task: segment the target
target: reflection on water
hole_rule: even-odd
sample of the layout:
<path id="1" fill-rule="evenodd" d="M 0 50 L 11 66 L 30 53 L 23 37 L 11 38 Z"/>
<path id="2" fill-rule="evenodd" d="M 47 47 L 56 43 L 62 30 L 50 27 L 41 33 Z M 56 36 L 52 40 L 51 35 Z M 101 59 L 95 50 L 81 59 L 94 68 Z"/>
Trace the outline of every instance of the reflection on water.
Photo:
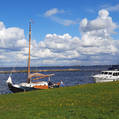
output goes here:
<path id="1" fill-rule="evenodd" d="M 78 69 L 78 68 L 82 70 L 80 71 L 68 71 L 52 72 L 39 72 L 41 73 L 48 74 L 52 73 L 56 74 L 51 78 L 51 81 L 55 82 L 59 82 L 61 80 L 64 82 L 65 86 L 72 86 L 82 84 L 90 83 L 94 83 L 94 81 L 91 76 L 94 74 L 99 73 L 100 70 L 104 70 L 108 68 L 108 66 L 85 66 L 79 67 L 75 66 L 73 67 L 42 67 L 36 68 L 38 67 L 32 67 L 33 70 L 40 69 L 64 69 L 71 68 Z M 7 77 L 8 79 L 9 74 L 0 74 L 0 94 L 2 94 L 11 93 L 8 88 L 7 84 L 6 83 Z M 17 83 L 26 82 L 27 77 L 27 73 L 15 73 L 12 75 L 13 83 Z M 12 70 L 12 68 L 0 68 L 0 70 Z M 16 70 L 22 70 L 27 69 L 23 67 L 19 67 L 21 68 L 16 68 Z M 46 80 L 48 79 L 43 79 Z"/>

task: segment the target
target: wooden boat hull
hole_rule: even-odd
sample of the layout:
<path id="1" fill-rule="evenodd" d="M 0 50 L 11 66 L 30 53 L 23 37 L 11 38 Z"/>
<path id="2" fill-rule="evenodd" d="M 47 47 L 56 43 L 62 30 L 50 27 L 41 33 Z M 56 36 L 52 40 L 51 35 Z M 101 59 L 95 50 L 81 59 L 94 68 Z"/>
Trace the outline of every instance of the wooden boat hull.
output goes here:
<path id="1" fill-rule="evenodd" d="M 10 83 L 8 83 L 9 90 L 13 92 L 13 93 L 22 92 L 35 90 L 39 90 L 51 88 L 59 88 L 59 86 L 60 85 L 56 84 L 52 86 L 41 86 L 27 87 L 22 86 L 20 87 L 16 87 Z"/>
<path id="2" fill-rule="evenodd" d="M 38 90 L 36 88 L 30 87 L 16 87 L 10 83 L 8 83 L 9 90 L 13 92 L 13 93 L 22 92 L 34 90 Z"/>

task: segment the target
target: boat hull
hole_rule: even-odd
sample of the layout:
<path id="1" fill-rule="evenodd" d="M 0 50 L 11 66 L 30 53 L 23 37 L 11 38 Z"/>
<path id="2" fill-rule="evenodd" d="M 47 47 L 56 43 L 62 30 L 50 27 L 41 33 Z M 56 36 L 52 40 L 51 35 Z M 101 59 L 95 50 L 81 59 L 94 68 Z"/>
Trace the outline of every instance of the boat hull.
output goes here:
<path id="1" fill-rule="evenodd" d="M 119 81 L 119 79 L 109 79 L 97 78 L 95 76 L 94 80 L 96 83 L 107 82 Z"/>
<path id="2" fill-rule="evenodd" d="M 104 80 L 100 79 L 94 79 L 96 83 L 107 82 L 112 82 L 114 80 L 106 80 L 102 79 Z"/>
<path id="3" fill-rule="evenodd" d="M 30 91 L 35 90 L 41 90 L 51 88 L 59 88 L 59 85 L 57 84 L 55 84 L 51 86 L 41 86 L 27 87 L 23 86 L 17 87 L 14 85 L 10 83 L 8 83 L 9 90 L 13 92 L 13 93 L 22 92 Z"/>
<path id="4" fill-rule="evenodd" d="M 10 83 L 8 83 L 9 90 L 13 92 L 13 93 L 22 92 L 34 90 L 38 90 L 36 88 L 30 87 L 16 87 Z"/>

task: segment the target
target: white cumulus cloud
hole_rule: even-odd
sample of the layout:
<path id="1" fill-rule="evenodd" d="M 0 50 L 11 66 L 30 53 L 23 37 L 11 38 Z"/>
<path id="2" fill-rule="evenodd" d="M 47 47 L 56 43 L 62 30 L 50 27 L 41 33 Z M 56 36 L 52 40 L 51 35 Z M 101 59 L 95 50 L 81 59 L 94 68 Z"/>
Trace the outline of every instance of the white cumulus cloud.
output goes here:
<path id="1" fill-rule="evenodd" d="M 68 33 L 67 33 L 60 35 L 53 33 L 55 34 L 46 34 L 44 40 L 37 42 L 39 41 L 32 40 L 31 45 L 31 65 L 41 66 L 42 65 L 87 65 L 108 64 L 114 64 L 118 63 L 119 51 L 119 40 L 114 40 L 113 36 L 111 35 L 115 33 L 115 29 L 118 28 L 116 23 L 114 23 L 108 11 L 104 9 L 103 9 L 98 12 L 98 14 L 96 18 L 92 20 L 88 20 L 87 18 L 82 19 L 80 23 L 80 31 L 82 36 L 80 38 L 75 36 L 75 37 L 72 36 Z M 16 27 L 6 28 L 3 22 L 0 22 L 0 65 L 15 65 L 15 61 L 18 66 L 23 66 L 27 64 L 28 50 L 28 43 L 25 38 L 24 34 L 24 30 Z"/>
<path id="2" fill-rule="evenodd" d="M 0 56 L 0 64 L 3 65 L 7 65 L 7 64 L 9 65 L 13 63 L 14 65 L 16 61 L 21 59 L 23 57 L 17 58 L 17 56 L 21 54 L 21 52 L 22 51 L 24 47 L 26 47 L 27 42 L 25 38 L 24 31 L 25 30 L 16 27 L 12 27 L 6 28 L 3 22 L 0 22 L 0 53 L 1 51 Z M 24 55 L 24 53 L 22 53 L 22 55 Z"/>
<path id="3" fill-rule="evenodd" d="M 15 48 L 13 49 L 20 47 L 18 48 L 23 47 L 24 47 L 26 42 L 24 34 L 24 30 L 19 28 L 13 27 L 9 28 L 5 28 L 4 24 L 1 22 L 0 23 L 0 48 L 5 48 L 9 49 L 10 48 Z"/>
<path id="4" fill-rule="evenodd" d="M 94 59 L 94 56 L 98 57 L 100 61 L 98 61 L 98 63 L 102 61 L 100 60 L 104 60 L 104 58 L 109 62 L 110 58 L 113 63 L 112 56 L 115 61 L 114 55 L 115 56 L 119 54 L 119 47 L 115 44 L 119 44 L 119 41 L 112 38 L 112 34 L 116 32 L 114 31 L 117 27 L 117 24 L 113 22 L 111 17 L 109 16 L 109 12 L 107 10 L 103 9 L 98 12 L 98 15 L 96 19 L 89 21 L 85 18 L 80 22 L 80 30 L 82 34 L 82 39 L 81 37 L 82 43 L 85 48 L 83 48 L 83 52 L 88 55 L 89 53 L 91 57 L 89 58 L 93 57 L 91 56 L 92 54 Z M 92 58 L 92 62 L 94 62 L 93 60 Z M 108 60 L 107 58 L 108 55 Z"/>

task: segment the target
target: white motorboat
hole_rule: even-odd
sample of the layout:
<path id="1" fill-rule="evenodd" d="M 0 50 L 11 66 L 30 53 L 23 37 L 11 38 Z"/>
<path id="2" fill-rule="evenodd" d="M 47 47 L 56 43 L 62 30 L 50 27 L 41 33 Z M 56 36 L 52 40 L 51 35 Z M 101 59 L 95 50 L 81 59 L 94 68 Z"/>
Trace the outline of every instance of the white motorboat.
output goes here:
<path id="1" fill-rule="evenodd" d="M 99 74 L 94 75 L 92 76 L 97 84 L 98 81 L 99 82 L 106 82 L 119 81 L 119 70 L 106 70 L 108 71 L 103 71 Z"/>

